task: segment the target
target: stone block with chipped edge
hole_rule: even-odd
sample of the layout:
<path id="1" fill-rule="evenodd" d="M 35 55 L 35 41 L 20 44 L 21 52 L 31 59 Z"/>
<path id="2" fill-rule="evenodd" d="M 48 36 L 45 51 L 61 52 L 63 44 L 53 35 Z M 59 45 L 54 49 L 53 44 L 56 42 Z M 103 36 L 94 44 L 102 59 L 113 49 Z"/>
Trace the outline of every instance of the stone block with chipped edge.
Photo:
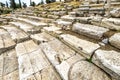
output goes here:
<path id="1" fill-rule="evenodd" d="M 100 49 L 96 51 L 95 50 L 95 54 L 93 59 L 93 63 L 94 63 L 101 68 L 107 73 L 113 77 L 114 78 L 116 79 L 114 80 L 119 80 L 120 78 L 120 60 L 119 56 L 120 58 L 120 53 L 114 50 L 104 50 Z"/>
<path id="2" fill-rule="evenodd" d="M 82 61 L 78 61 L 77 63 L 73 64 L 69 72 L 69 80 L 111 80 L 110 76 L 109 76 L 103 71 L 99 68 L 95 66 L 95 65 L 84 60 L 80 60 Z"/>
<path id="3" fill-rule="evenodd" d="M 40 47 L 43 51 L 51 63 L 54 65 L 60 64 L 61 62 L 71 57 L 76 54 L 76 52 L 64 44 L 58 40 L 56 39 L 57 40 L 49 41 L 50 42 L 40 44 Z"/>
<path id="4" fill-rule="evenodd" d="M 57 71 L 61 76 L 63 79 L 64 80 L 69 80 L 69 73 L 71 69 L 71 68 L 73 65 L 74 64 L 78 61 L 80 60 L 84 60 L 86 59 L 76 53 L 77 54 L 64 61 L 60 64 L 55 66 L 55 67 Z M 64 68 L 63 69 L 63 67 L 64 67 Z"/>
<path id="5" fill-rule="evenodd" d="M 64 21 L 60 19 L 56 20 L 58 21 L 55 21 L 56 26 L 62 29 L 67 30 L 71 30 L 73 22 Z"/>
<path id="6" fill-rule="evenodd" d="M 120 49 L 120 33 L 115 33 L 114 35 L 109 38 L 109 40 L 110 44 L 114 46 L 119 49 Z"/>
<path id="7" fill-rule="evenodd" d="M 120 19 L 112 18 L 107 18 L 109 19 L 105 18 L 104 19 L 103 18 L 100 26 L 102 26 L 109 29 L 114 30 L 120 30 Z"/>
<path id="8" fill-rule="evenodd" d="M 110 30 L 102 27 L 86 24 L 77 23 L 73 25 L 72 30 L 73 31 L 86 36 L 94 39 L 99 39 L 103 38 L 104 33 L 108 32 Z"/>
<path id="9" fill-rule="evenodd" d="M 81 39 L 75 36 L 68 34 L 62 34 L 61 36 L 60 34 L 60 38 L 59 36 L 60 40 L 61 40 L 67 45 L 76 51 L 84 56 L 84 57 L 89 58 L 90 58 L 90 57 L 94 51 L 96 51 L 99 47 L 100 49 L 100 45 L 96 43 L 91 42 L 83 39 Z"/>

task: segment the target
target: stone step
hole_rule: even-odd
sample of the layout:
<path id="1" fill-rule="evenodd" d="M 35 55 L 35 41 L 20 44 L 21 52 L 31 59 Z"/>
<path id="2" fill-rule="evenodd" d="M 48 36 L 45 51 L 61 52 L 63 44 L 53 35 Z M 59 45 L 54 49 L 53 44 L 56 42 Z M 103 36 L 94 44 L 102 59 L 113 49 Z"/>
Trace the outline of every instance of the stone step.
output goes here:
<path id="1" fill-rule="evenodd" d="M 57 70 L 61 76 L 62 76 L 63 80 L 67 80 L 67 77 L 68 69 L 70 67 L 66 66 L 65 68 L 65 65 L 63 70 L 63 66 L 60 67 L 61 64 L 65 62 L 64 61 L 70 58 L 76 54 L 76 52 L 71 49 L 67 46 L 63 44 L 63 43 L 56 39 L 48 42 L 42 43 L 41 42 L 40 46 L 43 51 L 46 55 L 49 60 Z M 78 58 L 77 61 L 79 58 L 78 56 Z"/>
<path id="2" fill-rule="evenodd" d="M 51 23 L 55 20 L 52 19 L 40 17 L 35 16 L 31 16 L 21 15 L 18 17 L 24 18 L 25 16 L 26 19 L 30 19 L 30 20 L 43 22 L 47 23 Z"/>
<path id="3" fill-rule="evenodd" d="M 110 30 L 102 27 L 100 27 L 96 26 L 87 24 L 75 23 L 72 28 L 72 32 L 73 31 L 86 36 L 91 38 L 98 39 L 102 39 L 103 38 L 105 33 L 109 31 Z"/>
<path id="4" fill-rule="evenodd" d="M 111 80 L 110 76 L 109 76 L 104 72 L 102 72 L 104 71 L 100 69 L 91 63 L 88 62 L 84 60 L 81 60 L 73 64 L 69 71 L 69 80 L 100 80 L 98 79 L 103 80 Z"/>
<path id="5" fill-rule="evenodd" d="M 90 57 L 94 52 L 95 51 L 99 48 L 100 48 L 100 45 L 95 42 L 93 42 L 83 39 L 79 38 L 76 36 L 69 34 L 63 34 L 59 36 L 59 39 L 67 45 L 82 55 L 87 58 L 91 58 Z"/>
<path id="6" fill-rule="evenodd" d="M 68 15 L 71 17 L 76 17 L 77 15 L 78 14 L 74 11 L 70 12 L 68 12 Z"/>
<path id="7" fill-rule="evenodd" d="M 14 48 L 16 44 L 12 39 L 9 33 L 3 29 L 0 28 L 0 54 L 5 51 L 10 49 Z"/>
<path id="8" fill-rule="evenodd" d="M 111 4 L 111 8 L 120 8 L 120 1 L 116 2 L 112 2 Z"/>
<path id="9" fill-rule="evenodd" d="M 19 29 L 16 27 L 9 25 L 1 27 L 5 29 L 10 33 L 8 34 L 10 34 L 12 39 L 17 43 L 22 42 L 29 39 L 29 35 L 23 31 Z"/>
<path id="10" fill-rule="evenodd" d="M 42 43 L 43 42 L 47 42 L 55 39 L 55 38 L 48 34 L 44 32 L 36 34 L 30 36 L 34 41 L 35 42 L 38 44 Z"/>
<path id="11" fill-rule="evenodd" d="M 111 45 L 116 47 L 116 48 L 120 49 L 120 33 L 115 33 L 114 35 L 109 38 L 109 41 Z"/>
<path id="12" fill-rule="evenodd" d="M 59 34 L 62 34 L 61 28 L 53 26 L 49 26 L 51 27 L 44 27 L 43 30 L 45 32 L 52 35 L 53 36 L 58 37 Z"/>
<path id="13" fill-rule="evenodd" d="M 49 62 L 45 59 L 40 49 L 37 50 L 30 53 L 27 53 L 23 55 L 18 57 L 19 69 L 20 80 L 24 79 L 25 77 L 25 79 L 29 78 L 29 76 L 45 68 L 46 67 L 50 66 Z"/>
<path id="14" fill-rule="evenodd" d="M 23 22 L 31 25 L 37 27 L 42 27 L 40 28 L 45 27 L 49 25 L 46 23 L 41 22 L 37 22 L 32 20 L 21 18 L 16 18 L 15 20 Z"/>
<path id="15" fill-rule="evenodd" d="M 84 60 L 86 59 L 80 55 L 77 55 L 79 54 L 73 51 L 73 50 L 62 43 L 58 40 L 52 40 L 54 41 L 44 42 L 46 43 L 41 43 L 40 46 L 44 53 L 45 53 L 47 57 L 51 62 L 56 69 L 57 71 L 63 79 L 64 80 L 74 80 L 72 79 L 78 80 L 87 79 L 85 78 L 92 80 L 94 79 L 94 76 L 96 76 L 95 79 L 98 79 L 96 78 L 103 80 L 112 80 L 109 78 L 111 77 L 106 74 L 100 69 L 91 63 L 90 63 Z M 90 76 L 93 72 L 94 72 L 94 73 L 93 77 Z M 84 69 L 82 70 L 78 67 L 82 66 L 80 67 Z M 86 70 L 87 67 L 87 74 L 86 74 L 85 70 Z M 79 76 L 74 76 L 74 74 L 77 75 L 78 75 Z M 81 75 L 79 75 L 77 74 L 81 73 Z M 76 63 L 80 63 L 79 65 Z M 87 76 L 89 74 L 89 77 Z M 97 75 L 96 73 L 97 71 Z M 99 75 L 101 76 L 98 76 Z"/>
<path id="16" fill-rule="evenodd" d="M 120 78 L 120 65 L 119 67 L 120 63 L 120 52 L 118 52 L 114 50 L 104 50 L 100 49 L 96 51 L 95 52 L 95 53 L 93 61 L 94 63 L 105 71 L 112 76 L 114 80 L 119 80 Z"/>
<path id="17" fill-rule="evenodd" d="M 120 28 L 120 19 L 118 18 L 103 18 L 100 25 L 106 28 L 114 30 L 118 30 L 119 32 Z"/>
<path id="18" fill-rule="evenodd" d="M 102 3 L 98 4 L 91 4 L 89 5 L 91 9 L 92 8 L 104 7 L 104 4 Z"/>
<path id="19" fill-rule="evenodd" d="M 104 15 L 105 13 L 105 9 L 103 8 L 90 8 L 89 10 L 89 14 L 95 14 Z"/>
<path id="20" fill-rule="evenodd" d="M 47 18 L 53 19 L 57 19 L 61 16 L 50 15 L 47 15 Z"/>
<path id="21" fill-rule="evenodd" d="M 59 75 L 58 72 L 57 74 L 53 67 L 50 66 L 50 67 L 43 69 L 40 71 L 29 76 L 23 79 L 26 80 L 62 80 Z"/>
<path id="22" fill-rule="evenodd" d="M 31 25 L 21 22 L 9 22 L 9 24 L 17 27 L 23 30 L 28 33 L 32 34 L 37 33 L 41 31 L 41 27 L 35 27 Z"/>
<path id="23" fill-rule="evenodd" d="M 18 67 L 18 63 L 16 55 L 16 53 L 15 49 L 11 49 L 13 50 L 9 50 L 5 52 L 0 55 L 0 76 L 2 79 L 0 80 L 19 80 L 19 76 Z"/>
<path id="24" fill-rule="evenodd" d="M 62 29 L 69 30 L 71 30 L 72 26 L 72 24 L 73 22 L 64 21 L 60 19 L 59 19 L 54 22 L 56 26 Z"/>
<path id="25" fill-rule="evenodd" d="M 75 17 L 72 17 L 68 15 L 64 15 L 66 16 L 62 16 L 61 19 L 64 21 L 75 22 Z"/>
<path id="26" fill-rule="evenodd" d="M 15 48 L 16 48 L 17 56 L 20 56 L 25 54 L 28 53 L 32 52 L 38 49 L 38 45 L 35 44 L 33 40 L 28 40 L 30 41 L 26 41 L 22 43 L 18 43 Z M 28 45 L 29 45 L 29 46 L 28 47 Z"/>
<path id="27" fill-rule="evenodd" d="M 90 24 L 90 20 L 93 18 L 89 17 L 76 17 L 76 21 L 82 23 L 86 24 Z"/>
<path id="28" fill-rule="evenodd" d="M 67 59 L 76 54 L 76 52 L 61 42 L 58 40 L 57 39 L 43 43 L 40 44 L 41 48 L 44 52 L 52 64 L 55 65 L 59 64 L 63 61 Z"/>
<path id="29" fill-rule="evenodd" d="M 31 40 L 29 41 L 28 41 L 21 43 L 17 44 L 16 49 L 17 54 L 18 58 L 19 68 L 19 75 L 20 79 L 18 80 L 27 80 L 31 79 L 35 80 L 39 80 L 43 78 L 44 79 L 57 80 L 61 80 L 60 76 L 57 73 L 51 65 L 51 64 L 46 57 L 42 51 L 38 46 L 39 45 L 37 45 Z M 44 76 L 47 75 L 49 76 Z"/>

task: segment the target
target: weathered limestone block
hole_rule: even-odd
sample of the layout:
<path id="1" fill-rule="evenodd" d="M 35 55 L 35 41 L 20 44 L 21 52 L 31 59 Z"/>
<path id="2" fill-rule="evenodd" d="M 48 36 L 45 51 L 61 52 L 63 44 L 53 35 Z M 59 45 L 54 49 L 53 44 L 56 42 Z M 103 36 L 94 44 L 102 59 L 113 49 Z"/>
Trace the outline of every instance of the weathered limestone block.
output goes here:
<path id="1" fill-rule="evenodd" d="M 4 80 L 19 80 L 19 71 L 17 70 L 12 72 L 11 73 L 4 76 L 3 79 Z M 1 78 L 0 80 L 2 80 Z"/>
<path id="2" fill-rule="evenodd" d="M 102 49 L 98 50 L 95 52 L 95 60 L 94 58 L 93 62 L 100 67 L 114 78 L 116 79 L 114 80 L 119 80 L 120 78 L 120 53 L 116 51 L 112 50 L 100 50 Z"/>
<path id="3" fill-rule="evenodd" d="M 120 19 L 112 18 L 104 18 L 103 20 L 102 18 L 101 26 L 102 26 L 109 29 L 116 30 L 120 30 Z"/>
<path id="4" fill-rule="evenodd" d="M 90 8 L 89 11 L 90 14 L 95 14 L 104 15 L 105 13 L 105 9 L 103 8 Z"/>
<path id="5" fill-rule="evenodd" d="M 60 19 L 56 21 L 55 22 L 57 27 L 58 27 L 65 30 L 70 30 L 72 28 L 72 24 L 73 22 L 64 21 Z"/>
<path id="6" fill-rule="evenodd" d="M 38 49 L 38 45 L 37 45 L 31 40 L 21 43 L 17 44 L 18 45 L 14 48 L 16 49 L 17 56 L 20 56 L 24 54 L 32 52 Z M 28 47 L 28 45 L 29 45 L 29 46 Z"/>
<path id="7" fill-rule="evenodd" d="M 54 66 L 55 65 L 59 64 L 63 61 L 69 58 L 74 55 L 75 55 L 75 51 L 74 51 L 64 44 L 58 40 L 56 39 L 57 40 L 49 41 L 50 42 L 40 44 L 41 49 L 43 50 L 47 57 L 51 62 Z"/>
<path id="8" fill-rule="evenodd" d="M 67 14 L 67 11 L 60 11 L 60 14 L 58 15 L 62 16 Z"/>
<path id="9" fill-rule="evenodd" d="M 120 18 L 120 8 L 116 8 L 118 9 L 112 9 L 114 10 L 110 11 L 111 16 L 113 17 Z"/>
<path id="10" fill-rule="evenodd" d="M 68 13 L 70 17 L 76 17 L 77 15 L 77 13 L 75 12 L 70 12 Z"/>
<path id="11" fill-rule="evenodd" d="M 3 28 L 7 30 L 10 34 L 12 39 L 18 43 L 23 41 L 29 39 L 29 35 L 28 37 L 27 33 L 25 33 L 25 32 L 21 30 L 16 27 L 10 26 L 3 26 Z"/>
<path id="12" fill-rule="evenodd" d="M 3 67 L 4 65 L 3 70 L 3 75 L 6 75 L 18 69 L 18 62 L 16 57 L 14 58 L 8 57 L 4 57 L 4 60 Z"/>
<path id="13" fill-rule="evenodd" d="M 8 32 L 3 29 L 0 29 L 0 53 L 6 50 L 6 49 L 10 49 L 14 47 L 15 47 L 16 44 L 15 43 L 12 39 Z"/>
<path id="14" fill-rule="evenodd" d="M 62 31 L 59 31 L 62 29 L 54 26 L 50 26 L 52 27 L 44 27 L 43 30 L 47 33 L 52 35 L 56 37 L 61 34 L 62 34 Z"/>
<path id="15" fill-rule="evenodd" d="M 103 36 L 105 32 L 106 34 L 107 30 L 108 32 L 109 30 L 105 28 L 92 25 L 85 24 L 77 23 L 73 25 L 72 30 L 73 31 L 83 35 L 87 36 L 91 38 L 97 39 L 101 39 Z"/>
<path id="16" fill-rule="evenodd" d="M 53 12 L 53 15 L 58 16 L 60 15 L 60 12 Z"/>
<path id="17" fill-rule="evenodd" d="M 40 32 L 41 28 L 39 27 L 35 27 L 31 25 L 21 22 L 11 22 L 8 24 L 10 24 L 19 28 L 23 30 L 28 33 L 32 34 L 35 33 Z"/>
<path id="18" fill-rule="evenodd" d="M 50 67 L 50 64 L 48 60 L 41 50 L 42 49 L 39 49 L 30 53 L 28 53 L 29 58 L 33 69 L 35 73 L 36 72 L 37 72 L 43 69 L 48 67 L 49 65 Z"/>
<path id="19" fill-rule="evenodd" d="M 89 23 L 89 19 L 90 20 L 92 19 L 89 17 L 76 17 L 76 21 L 81 23 L 88 24 Z"/>
<path id="20" fill-rule="evenodd" d="M 31 35 L 31 38 L 38 44 L 42 43 L 43 42 L 47 42 L 55 39 L 55 38 L 48 34 L 44 32 L 42 33 Z"/>
<path id="21" fill-rule="evenodd" d="M 64 15 L 66 16 L 62 16 L 61 19 L 65 21 L 74 22 L 75 21 L 75 17 L 71 17 L 68 15 Z"/>
<path id="22" fill-rule="evenodd" d="M 41 21 L 45 18 L 40 17 L 32 16 L 28 16 L 29 19 L 37 21 Z"/>
<path id="23" fill-rule="evenodd" d="M 102 19 L 102 17 L 96 16 L 95 17 L 91 17 L 90 23 L 97 26 L 100 26 Z"/>
<path id="24" fill-rule="evenodd" d="M 28 54 L 26 54 L 18 57 L 19 69 L 19 74 L 20 80 L 22 80 L 30 75 L 34 73 L 34 71 L 31 64 Z"/>
<path id="25" fill-rule="evenodd" d="M 111 80 L 109 76 L 104 72 L 100 69 L 91 63 L 90 63 L 86 61 L 81 60 L 81 61 L 76 62 L 78 63 L 73 64 L 70 70 L 69 76 L 69 80 Z"/>
<path id="26" fill-rule="evenodd" d="M 45 23 L 40 22 L 36 22 L 28 19 L 20 18 L 15 19 L 29 24 L 33 26 L 40 27 L 42 28 L 43 27 L 49 26 Z"/>
<path id="27" fill-rule="evenodd" d="M 35 74 L 34 75 L 36 79 L 37 80 L 62 80 L 59 75 L 55 70 L 54 68 L 50 66 L 51 67 L 46 68 L 39 72 L 38 72 Z"/>
<path id="28" fill-rule="evenodd" d="M 114 35 L 109 38 L 109 41 L 111 45 L 115 46 L 115 47 L 120 49 L 120 33 L 115 33 Z"/>
<path id="29" fill-rule="evenodd" d="M 58 19 L 60 17 L 58 16 L 53 15 L 49 15 L 46 17 L 53 19 Z"/>
<path id="30" fill-rule="evenodd" d="M 74 64 L 79 61 L 81 60 L 85 60 L 83 57 L 77 54 L 64 61 L 59 65 L 56 65 L 55 67 L 57 71 L 58 73 L 59 71 L 59 73 L 63 79 L 64 80 L 69 80 L 69 77 L 71 68 L 73 65 Z M 79 77 L 79 76 L 78 75 L 78 77 Z"/>
<path id="31" fill-rule="evenodd" d="M 0 77 L 4 78 L 6 76 L 5 80 L 9 80 L 7 77 L 9 76 L 7 75 L 12 75 L 13 72 L 18 69 L 18 62 L 16 57 L 16 53 L 14 49 L 10 50 L 9 52 L 9 50 L 5 52 L 0 55 Z M 11 80 L 12 78 L 9 79 Z M 3 80 L 2 78 L 1 80 Z M 17 80 L 17 79 L 16 78 L 16 80 Z"/>
<path id="32" fill-rule="evenodd" d="M 100 47 L 97 43 L 95 43 L 82 39 L 79 38 L 75 36 L 68 34 L 62 34 L 61 36 L 60 34 L 60 39 L 69 46 L 74 49 L 81 54 L 86 57 L 89 58 L 92 53 L 97 49 Z"/>

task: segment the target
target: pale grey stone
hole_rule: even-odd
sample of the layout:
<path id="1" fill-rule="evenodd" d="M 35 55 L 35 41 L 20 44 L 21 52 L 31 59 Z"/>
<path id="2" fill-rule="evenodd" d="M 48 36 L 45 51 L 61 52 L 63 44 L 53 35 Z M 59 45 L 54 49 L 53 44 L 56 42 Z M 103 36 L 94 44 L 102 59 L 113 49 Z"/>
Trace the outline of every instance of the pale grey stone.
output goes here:
<path id="1" fill-rule="evenodd" d="M 115 46 L 115 47 L 120 49 L 120 33 L 115 33 L 114 35 L 109 38 L 109 41 L 111 45 Z"/>
<path id="2" fill-rule="evenodd" d="M 81 52 L 79 53 L 83 55 L 88 58 L 89 58 L 92 53 L 100 47 L 99 44 L 95 43 L 82 39 L 79 38 L 75 36 L 68 34 L 62 34 L 61 36 L 60 34 L 60 38 L 63 42 L 64 40 L 64 44 L 65 43 L 72 48 L 73 48 L 79 52 Z"/>
<path id="3" fill-rule="evenodd" d="M 78 62 L 77 62 L 74 64 L 72 66 L 70 70 L 69 76 L 69 80 L 111 80 L 109 76 L 99 68 L 94 65 L 93 64 L 86 61 L 82 61 L 82 60 Z"/>
<path id="4" fill-rule="evenodd" d="M 117 9 L 112 9 L 114 10 L 110 11 L 111 16 L 114 17 L 118 17 L 119 19 L 120 15 L 120 8 L 115 8 Z"/>
<path id="5" fill-rule="evenodd" d="M 112 18 L 104 18 L 103 20 L 102 18 L 101 26 L 102 26 L 109 29 L 116 30 L 120 30 L 120 19 Z"/>
<path id="6" fill-rule="evenodd" d="M 104 33 L 105 33 L 110 30 L 108 30 L 108 29 L 96 26 L 92 25 L 85 24 L 77 23 L 73 25 L 72 30 L 73 31 L 83 35 L 87 36 L 91 38 L 97 39 L 101 39 L 103 37 Z"/>
<path id="7" fill-rule="evenodd" d="M 102 50 L 100 49 L 96 51 L 95 54 L 95 59 L 93 59 L 93 62 L 104 70 L 114 78 L 117 80 L 119 80 L 120 78 L 120 53 L 114 50 Z"/>

